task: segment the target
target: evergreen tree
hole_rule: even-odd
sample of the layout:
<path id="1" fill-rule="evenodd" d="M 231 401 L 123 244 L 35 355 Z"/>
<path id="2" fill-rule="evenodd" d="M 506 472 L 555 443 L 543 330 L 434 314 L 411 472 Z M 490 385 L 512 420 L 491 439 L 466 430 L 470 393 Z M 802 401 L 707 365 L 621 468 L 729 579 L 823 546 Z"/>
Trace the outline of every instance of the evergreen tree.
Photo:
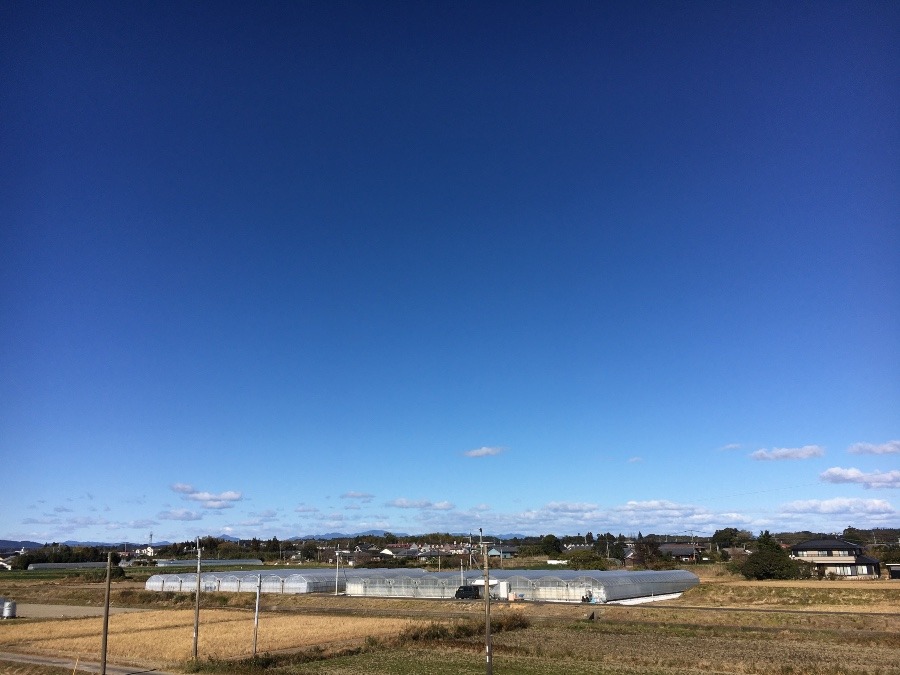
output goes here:
<path id="1" fill-rule="evenodd" d="M 793 579 L 798 577 L 800 573 L 798 565 L 767 530 L 761 533 L 756 543 L 757 550 L 749 556 L 741 568 L 741 572 L 745 578 L 758 580 L 773 579 Z"/>

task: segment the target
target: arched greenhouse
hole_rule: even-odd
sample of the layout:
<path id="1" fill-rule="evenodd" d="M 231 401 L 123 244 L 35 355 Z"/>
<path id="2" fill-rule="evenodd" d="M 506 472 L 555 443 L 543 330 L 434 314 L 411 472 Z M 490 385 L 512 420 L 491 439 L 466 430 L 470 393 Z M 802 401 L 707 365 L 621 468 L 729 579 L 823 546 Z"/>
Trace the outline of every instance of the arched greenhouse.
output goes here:
<path id="1" fill-rule="evenodd" d="M 294 570 L 211 572 L 200 574 L 201 590 L 205 592 L 256 592 L 258 585 L 262 593 L 276 594 L 345 593 L 350 596 L 443 599 L 454 598 L 458 586 L 483 586 L 483 573 L 478 570 L 430 573 L 420 569 L 348 569 L 338 571 L 320 568 L 300 571 Z M 604 603 L 630 601 L 644 601 L 677 595 L 697 585 L 700 581 L 693 573 L 683 570 L 648 571 L 500 570 L 490 570 L 490 585 L 494 596 L 503 599 L 552 602 L 583 602 Z M 197 580 L 196 574 L 159 574 L 151 576 L 144 585 L 148 591 L 194 592 Z"/>

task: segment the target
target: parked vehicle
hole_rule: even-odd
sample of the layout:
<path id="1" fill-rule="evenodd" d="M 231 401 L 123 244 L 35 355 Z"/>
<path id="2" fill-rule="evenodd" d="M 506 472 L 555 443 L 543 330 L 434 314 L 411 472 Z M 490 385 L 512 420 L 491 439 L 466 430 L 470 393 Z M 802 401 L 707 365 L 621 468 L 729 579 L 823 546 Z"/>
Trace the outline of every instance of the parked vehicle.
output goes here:
<path id="1" fill-rule="evenodd" d="M 455 599 L 478 599 L 480 596 L 478 586 L 459 586 L 455 594 Z"/>

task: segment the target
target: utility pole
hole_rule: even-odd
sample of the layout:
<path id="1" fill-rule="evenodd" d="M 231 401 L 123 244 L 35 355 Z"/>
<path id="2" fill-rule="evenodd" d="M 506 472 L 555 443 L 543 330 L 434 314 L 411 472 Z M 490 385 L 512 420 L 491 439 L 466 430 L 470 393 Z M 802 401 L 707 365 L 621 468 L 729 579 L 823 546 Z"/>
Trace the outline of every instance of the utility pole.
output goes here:
<path id="1" fill-rule="evenodd" d="M 200 597 L 201 554 L 200 541 L 199 535 L 196 539 L 197 559 L 196 585 L 195 598 L 195 611 L 193 635 L 193 641 L 192 656 L 195 663 L 198 659 L 198 647 L 199 625 Z"/>
<path id="2" fill-rule="evenodd" d="M 258 577 L 256 596 L 254 623 L 253 648 L 253 658 L 256 659 L 257 649 L 257 641 L 259 618 L 259 610 L 261 587 L 261 572 Z"/>
<path id="3" fill-rule="evenodd" d="M 486 658 L 486 675 L 492 675 L 492 646 L 490 620 L 490 597 L 489 574 L 489 565 L 487 551 L 487 544 L 483 539 L 483 531 L 479 528 L 481 539 L 481 547 L 484 560 L 484 587 L 485 609 L 485 636 Z"/>
<path id="4" fill-rule="evenodd" d="M 106 675 L 107 645 L 110 602 L 111 579 L 112 553 L 108 553 L 105 599 L 101 651 L 101 675 Z"/>

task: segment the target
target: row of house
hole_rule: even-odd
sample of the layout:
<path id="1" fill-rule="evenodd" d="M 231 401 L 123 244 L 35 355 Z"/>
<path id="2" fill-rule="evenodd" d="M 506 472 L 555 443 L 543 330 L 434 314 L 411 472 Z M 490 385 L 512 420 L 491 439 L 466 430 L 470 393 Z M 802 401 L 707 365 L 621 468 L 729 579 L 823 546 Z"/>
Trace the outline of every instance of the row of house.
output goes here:
<path id="1" fill-rule="evenodd" d="M 849 579 L 879 578 L 881 573 L 881 561 L 865 554 L 864 546 L 838 539 L 814 539 L 790 546 L 791 557 L 795 560 L 812 564 L 815 569 L 815 575 L 821 578 L 832 576 Z M 338 550 L 342 559 L 357 563 L 415 559 L 422 563 L 452 556 L 468 556 L 479 553 L 477 545 L 464 543 L 439 546 L 408 544 L 391 545 L 384 547 L 356 547 L 352 550 Z M 670 556 L 679 562 L 688 564 L 703 561 L 709 552 L 703 545 L 691 543 L 663 543 L 658 546 L 659 553 Z M 497 545 L 488 550 L 489 559 L 504 560 L 518 556 L 518 546 Z M 900 579 L 900 565 L 888 564 L 887 569 L 891 579 Z M 626 550 L 625 567 L 634 566 L 634 548 L 630 547 Z M 565 548 L 568 553 L 581 549 L 590 550 L 589 545 L 571 545 Z M 327 559 L 334 561 L 335 549 L 325 549 Z M 732 554 L 750 554 L 747 550 L 740 549 Z"/>
<path id="2" fill-rule="evenodd" d="M 334 562 L 338 555 L 344 561 L 354 564 L 361 564 L 373 562 L 385 562 L 393 560 L 415 560 L 419 562 L 437 561 L 451 557 L 467 557 L 480 554 L 479 545 L 465 543 L 442 545 L 418 545 L 413 543 L 383 546 L 356 546 L 351 549 L 319 547 L 319 560 L 325 562 Z M 518 555 L 518 546 L 499 545 L 488 549 L 488 557 L 497 560 L 506 560 Z M 292 558 L 299 559 L 300 553 Z"/>
<path id="3" fill-rule="evenodd" d="M 867 555 L 864 546 L 838 539 L 813 539 L 789 547 L 791 557 L 795 560 L 813 565 L 815 575 L 821 578 L 833 576 L 848 579 L 878 579 L 881 574 L 881 564 L 879 560 Z M 658 546 L 659 554 L 668 555 L 681 563 L 695 563 L 705 559 L 709 553 L 703 545 L 689 543 L 663 543 Z M 890 579 L 900 579 L 900 564 L 886 564 Z M 626 549 L 625 567 L 633 566 L 635 553 L 632 546 Z M 730 555 L 747 555 L 751 552 L 744 549 L 729 550 Z"/>

